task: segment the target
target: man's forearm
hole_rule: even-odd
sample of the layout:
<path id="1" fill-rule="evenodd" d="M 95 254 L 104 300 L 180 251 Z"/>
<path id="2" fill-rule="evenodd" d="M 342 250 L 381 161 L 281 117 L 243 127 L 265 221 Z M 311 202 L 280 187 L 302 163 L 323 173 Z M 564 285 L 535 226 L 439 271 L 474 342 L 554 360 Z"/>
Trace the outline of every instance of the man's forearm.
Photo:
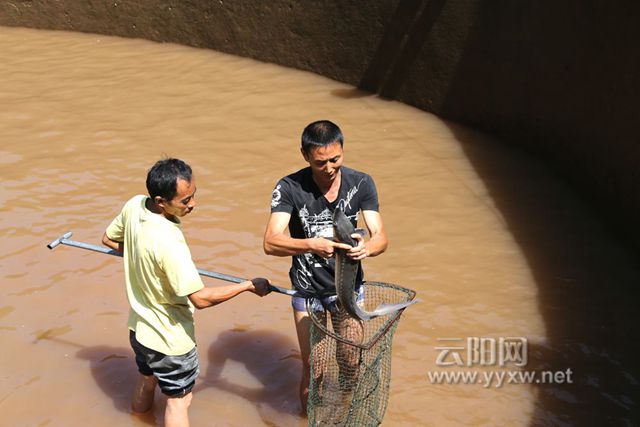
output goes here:
<path id="1" fill-rule="evenodd" d="M 121 253 L 123 252 L 123 242 L 118 242 L 113 240 L 108 237 L 106 233 L 103 236 L 102 241 L 103 245 L 104 245 L 112 249 Z"/>
<path id="2" fill-rule="evenodd" d="M 387 249 L 388 245 L 388 241 L 385 235 L 378 234 L 371 237 L 365 244 L 367 251 L 367 256 L 374 257 L 381 254 Z"/>
<path id="3" fill-rule="evenodd" d="M 266 254 L 277 256 L 291 256 L 311 252 L 312 250 L 312 239 L 300 239 L 292 238 L 283 234 L 268 237 L 264 242 L 264 250 Z"/>
<path id="4" fill-rule="evenodd" d="M 253 289 L 253 285 L 251 281 L 246 281 L 241 283 L 223 286 L 206 287 L 193 294 L 189 295 L 189 298 L 196 308 L 201 309 L 217 305 L 230 299 L 246 291 Z"/>

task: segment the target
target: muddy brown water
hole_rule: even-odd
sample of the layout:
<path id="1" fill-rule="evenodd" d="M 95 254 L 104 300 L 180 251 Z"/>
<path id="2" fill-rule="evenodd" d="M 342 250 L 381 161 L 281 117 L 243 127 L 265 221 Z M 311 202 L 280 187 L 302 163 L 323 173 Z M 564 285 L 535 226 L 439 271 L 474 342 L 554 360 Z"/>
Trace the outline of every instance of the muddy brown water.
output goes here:
<path id="1" fill-rule="evenodd" d="M 164 402 L 160 394 L 152 413 L 134 418 L 128 408 L 136 370 L 126 336 L 126 306 L 121 259 L 62 246 L 51 252 L 44 245 L 70 229 L 77 240 L 98 244 L 104 229 L 129 197 L 143 192 L 146 169 L 164 154 L 182 158 L 191 164 L 198 179 L 197 210 L 185 219 L 183 229 L 197 265 L 205 269 L 242 276 L 265 276 L 286 287 L 289 259 L 264 256 L 260 244 L 268 216 L 271 190 L 278 178 L 304 166 L 298 147 L 300 131 L 309 122 L 323 117 L 336 121 L 345 133 L 345 164 L 370 173 L 376 181 L 390 244 L 388 252 L 364 263 L 368 279 L 400 284 L 417 290 L 422 301 L 406 310 L 395 336 L 390 399 L 384 425 L 454 426 L 459 425 L 631 425 L 638 422 L 636 344 L 638 267 L 633 256 L 613 240 L 584 203 L 538 161 L 487 136 L 394 101 L 383 100 L 319 76 L 205 50 L 93 35 L 0 27 L 0 155 L 2 186 L 0 197 L 0 263 L 2 282 L 0 293 L 0 426 L 161 426 Z M 273 294 L 261 300 L 250 294 L 196 314 L 201 372 L 190 413 L 193 426 L 302 425 L 296 394 L 300 363 L 288 296 Z M 487 359 L 500 338 L 527 339 L 526 364 L 455 366 L 456 356 L 468 363 L 473 337 L 484 338 Z M 477 374 L 562 372 L 554 384 L 540 382 L 492 384 L 435 384 L 433 372 L 473 372 Z M 211 287 L 221 282 L 204 279 Z"/>

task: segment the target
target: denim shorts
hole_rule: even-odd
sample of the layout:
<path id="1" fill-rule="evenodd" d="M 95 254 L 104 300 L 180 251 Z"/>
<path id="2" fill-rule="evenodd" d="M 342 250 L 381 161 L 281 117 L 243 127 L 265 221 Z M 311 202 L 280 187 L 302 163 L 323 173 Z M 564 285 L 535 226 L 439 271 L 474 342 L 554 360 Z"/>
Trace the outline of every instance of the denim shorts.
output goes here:
<path id="1" fill-rule="evenodd" d="M 321 312 L 326 311 L 333 312 L 337 312 L 337 295 L 334 295 L 321 298 L 309 298 L 313 312 Z M 292 297 L 292 306 L 296 312 L 307 312 L 305 300 L 308 298 L 301 297 Z M 365 294 L 363 285 L 361 285 L 357 291 L 356 303 L 364 301 Z"/>
<path id="2" fill-rule="evenodd" d="M 196 347 L 184 355 L 173 356 L 164 354 L 148 348 L 139 343 L 135 336 L 135 332 L 130 330 L 129 339 L 135 354 L 135 359 L 139 372 L 143 375 L 147 376 L 154 375 L 158 380 L 158 384 L 163 394 L 172 397 L 181 397 L 191 392 L 199 372 L 198 356 Z"/>

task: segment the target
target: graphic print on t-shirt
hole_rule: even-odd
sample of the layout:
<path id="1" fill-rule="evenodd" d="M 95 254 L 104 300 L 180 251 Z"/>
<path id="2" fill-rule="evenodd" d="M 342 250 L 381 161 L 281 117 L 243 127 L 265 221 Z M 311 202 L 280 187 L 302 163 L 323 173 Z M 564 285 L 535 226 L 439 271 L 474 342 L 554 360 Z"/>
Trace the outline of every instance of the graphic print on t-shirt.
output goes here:
<path id="1" fill-rule="evenodd" d="M 322 238 L 333 239 L 333 231 L 332 214 L 330 210 L 326 208 L 318 214 L 310 215 L 309 210 L 305 203 L 298 213 L 306 238 Z M 297 274 L 298 283 L 303 289 L 308 289 L 310 285 L 309 281 L 312 275 L 308 268 L 322 268 L 325 266 L 330 266 L 329 261 L 317 255 L 310 253 L 305 253 L 302 257 L 298 257 L 297 260 L 299 267 Z"/>
<path id="2" fill-rule="evenodd" d="M 278 206 L 280 202 L 281 197 L 281 193 L 280 191 L 281 185 L 277 185 L 277 187 L 273 190 L 272 195 L 271 207 L 274 208 Z"/>
<path id="3" fill-rule="evenodd" d="M 306 204 L 298 211 L 298 213 L 306 238 L 325 238 L 333 241 L 333 212 L 327 208 L 316 214 L 310 214 Z M 299 268 L 296 276 L 298 280 L 298 284 L 304 289 L 308 289 L 310 285 L 310 279 L 312 275 L 308 268 L 333 268 L 333 264 L 330 260 L 311 253 L 306 253 L 301 257 L 297 258 Z M 341 199 L 337 202 L 336 207 L 341 209 L 343 212 L 347 212 L 347 208 L 351 208 L 351 201 L 353 197 L 358 191 L 363 179 L 361 179 L 358 184 L 349 189 L 345 198 Z M 346 215 L 349 219 L 357 223 L 358 217 L 358 210 L 352 215 Z M 272 204 L 277 202 L 275 195 L 272 200 Z"/>

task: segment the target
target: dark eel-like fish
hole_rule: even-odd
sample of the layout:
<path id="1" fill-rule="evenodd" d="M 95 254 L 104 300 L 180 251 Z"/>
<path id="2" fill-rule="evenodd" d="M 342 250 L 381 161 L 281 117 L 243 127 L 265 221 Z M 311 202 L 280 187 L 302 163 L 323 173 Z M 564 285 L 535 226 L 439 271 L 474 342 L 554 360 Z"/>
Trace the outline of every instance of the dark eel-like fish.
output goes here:
<path id="1" fill-rule="evenodd" d="M 355 287 L 359 261 L 353 260 L 346 255 L 347 250 L 343 249 L 336 249 L 336 260 L 335 283 L 338 299 L 345 310 L 350 316 L 364 320 L 368 320 L 395 312 L 417 302 L 416 300 L 392 304 L 382 303 L 375 310 L 371 312 L 366 311 L 359 307 L 356 301 L 356 296 Z M 334 239 L 339 242 L 345 243 L 352 246 L 356 245 L 357 241 L 350 236 L 356 232 L 354 226 L 341 209 L 335 209 L 333 216 Z"/>

